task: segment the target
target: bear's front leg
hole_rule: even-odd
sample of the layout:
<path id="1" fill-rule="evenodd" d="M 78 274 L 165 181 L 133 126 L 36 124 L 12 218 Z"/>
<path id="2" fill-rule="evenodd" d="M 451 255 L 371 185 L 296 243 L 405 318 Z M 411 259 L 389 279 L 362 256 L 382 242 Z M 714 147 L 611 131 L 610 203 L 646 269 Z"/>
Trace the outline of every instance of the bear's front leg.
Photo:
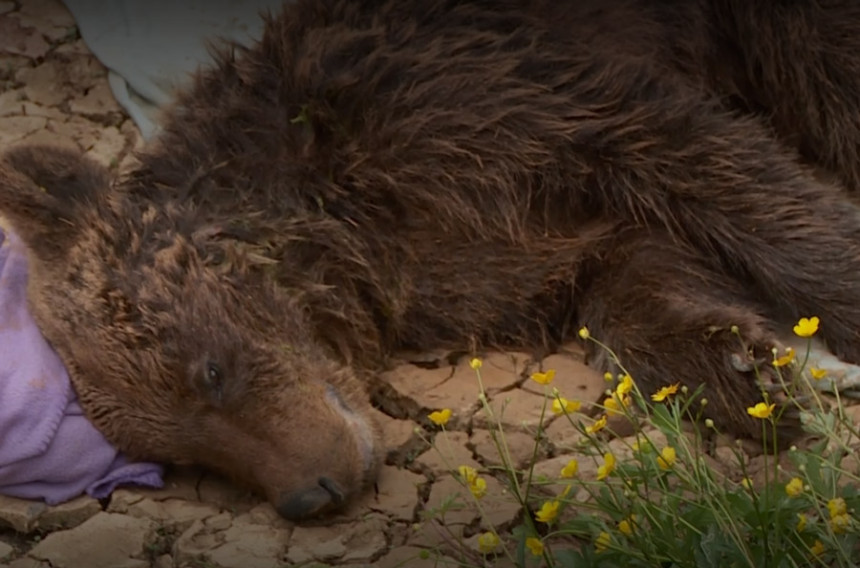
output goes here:
<path id="1" fill-rule="evenodd" d="M 587 144 L 571 147 L 576 166 L 588 165 L 590 176 L 581 178 L 589 197 L 607 214 L 630 225 L 657 227 L 699 252 L 702 262 L 718 273 L 732 276 L 771 313 L 791 318 L 818 316 L 821 320 L 820 336 L 837 356 L 849 362 L 860 363 L 860 208 L 849 200 L 843 187 L 821 181 L 757 119 L 738 116 L 725 110 L 720 103 L 686 87 L 684 83 L 652 76 L 628 88 L 629 99 L 612 108 L 611 119 L 585 119 L 573 134 Z"/>
<path id="2" fill-rule="evenodd" d="M 763 400 L 763 391 L 767 391 L 769 400 L 782 404 L 778 423 L 780 443 L 788 443 L 801 433 L 798 408 L 781 395 L 780 380 L 774 367 L 772 349 L 780 345 L 771 322 L 764 316 L 765 312 L 738 282 L 712 269 L 695 249 L 674 244 L 666 234 L 632 231 L 618 241 L 605 260 L 588 269 L 589 281 L 578 296 L 578 321 L 616 353 L 625 369 L 630 372 L 645 397 L 663 387 L 680 381 L 692 391 L 704 384 L 705 416 L 714 419 L 717 430 L 739 436 L 762 439 L 763 422 L 748 415 L 747 408 Z M 604 370 L 617 370 L 605 351 L 589 343 L 590 364 Z"/>

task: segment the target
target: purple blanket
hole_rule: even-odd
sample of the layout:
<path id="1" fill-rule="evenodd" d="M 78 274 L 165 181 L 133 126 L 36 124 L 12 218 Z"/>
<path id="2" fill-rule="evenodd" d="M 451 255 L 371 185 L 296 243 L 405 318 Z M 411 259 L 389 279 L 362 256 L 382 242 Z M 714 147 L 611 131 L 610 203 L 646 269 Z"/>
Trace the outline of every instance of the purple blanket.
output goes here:
<path id="1" fill-rule="evenodd" d="M 25 296 L 27 283 L 27 253 L 22 243 L 11 233 L 4 234 L 0 228 L 0 494 L 30 499 L 42 499 L 49 504 L 56 504 L 86 493 L 97 498 L 106 498 L 117 486 L 128 484 L 153 487 L 162 487 L 162 467 L 149 463 L 131 463 L 100 434 L 84 415 L 77 401 L 64 365 L 41 334 L 28 310 Z"/>

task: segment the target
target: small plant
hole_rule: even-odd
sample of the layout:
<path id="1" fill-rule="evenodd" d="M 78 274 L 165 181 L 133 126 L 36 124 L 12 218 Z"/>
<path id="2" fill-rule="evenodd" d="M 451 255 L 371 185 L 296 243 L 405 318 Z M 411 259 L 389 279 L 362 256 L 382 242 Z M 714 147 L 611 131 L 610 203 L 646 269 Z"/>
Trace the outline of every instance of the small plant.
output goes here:
<path id="1" fill-rule="evenodd" d="M 803 427 L 821 440 L 805 451 L 794 447 L 787 451 L 792 467 L 783 468 L 773 456 L 777 447 L 764 447 L 764 480 L 754 486 L 750 479 L 745 457 L 737 446 L 731 450 L 740 479 L 722 473 L 708 456 L 707 441 L 719 428 L 702 414 L 707 404 L 700 392 L 670 383 L 652 393 L 642 393 L 615 353 L 582 327 L 579 336 L 604 348 L 622 373 L 604 377 L 614 385 L 601 406 L 603 413 L 591 421 L 576 413 L 581 406 L 552 387 L 555 371 L 534 372 L 530 379 L 544 386 L 545 398 L 532 461 L 523 471 L 513 466 L 500 422 L 490 407 L 481 380 L 481 359 L 469 363 L 477 377 L 483 409 L 490 420 L 492 438 L 504 466 L 497 472 L 505 481 L 510 494 L 524 512 L 522 524 L 505 534 L 493 527 L 478 536 L 476 546 L 464 553 L 464 565 L 492 566 L 502 558 L 520 567 L 726 567 L 856 566 L 860 558 L 856 512 L 860 506 L 856 475 L 841 465 L 859 434 L 838 405 L 829 412 L 817 394 L 811 396 L 820 404 Z M 582 434 L 582 443 L 553 479 L 535 475 L 534 469 L 545 420 L 550 412 L 561 415 Z M 793 351 L 774 353 L 774 364 L 785 392 L 792 394 L 803 388 L 814 393 L 807 381 L 821 380 L 828 372 L 807 367 L 810 346 L 808 342 L 806 356 L 800 363 Z M 428 514 L 444 520 L 446 510 L 473 505 L 479 512 L 487 487 L 482 471 L 453 464 L 451 470 L 465 490 Z M 779 415 L 789 404 L 778 405 L 763 391 L 763 400 L 746 403 L 747 413 L 761 421 L 765 441 L 777 443 Z M 610 441 L 609 415 L 622 415 L 633 427 L 634 435 Z M 818 318 L 802 318 L 793 330 L 799 337 L 810 338 L 818 331 Z M 444 408 L 431 414 L 429 419 L 442 428 L 442 443 L 451 411 Z M 583 475 L 582 460 L 594 460 L 593 474 Z"/>

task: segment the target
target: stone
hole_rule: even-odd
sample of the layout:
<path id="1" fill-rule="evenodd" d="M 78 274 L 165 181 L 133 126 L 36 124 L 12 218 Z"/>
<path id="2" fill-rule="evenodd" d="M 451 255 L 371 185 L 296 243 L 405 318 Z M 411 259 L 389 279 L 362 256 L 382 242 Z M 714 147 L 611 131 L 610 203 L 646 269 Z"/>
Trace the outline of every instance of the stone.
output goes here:
<path id="1" fill-rule="evenodd" d="M 159 501 L 148 498 L 142 498 L 124 507 L 114 506 L 113 500 L 107 511 L 112 512 L 121 512 L 136 518 L 147 518 L 158 522 L 164 526 L 179 526 L 183 528 L 187 527 L 195 520 L 208 518 L 218 514 L 220 509 L 208 503 L 192 502 L 179 499 L 170 499 Z"/>
<path id="2" fill-rule="evenodd" d="M 472 451 L 468 448 L 469 438 L 467 433 L 446 431 L 438 433 L 433 441 L 433 445 L 413 462 L 418 466 L 426 468 L 436 474 L 440 474 L 444 472 L 456 471 L 460 465 L 466 465 L 477 468 L 482 467 L 473 457 Z"/>
<path id="3" fill-rule="evenodd" d="M 346 554 L 346 547 L 341 538 L 342 527 L 336 526 L 306 527 L 297 526 L 293 533 L 286 556 L 290 565 L 299 565 L 316 561 L 321 562 L 336 562 Z"/>
<path id="4" fill-rule="evenodd" d="M 480 382 L 478 378 L 478 372 L 470 367 L 471 356 L 461 358 L 455 368 L 449 382 L 460 385 L 477 396 L 483 387 L 485 393 L 491 395 L 501 391 L 513 389 L 524 380 L 525 372 L 533 358 L 529 354 L 517 352 L 491 352 L 481 357 Z"/>
<path id="5" fill-rule="evenodd" d="M 585 434 L 572 423 L 582 422 L 586 424 L 590 423 L 583 415 L 577 412 L 567 416 L 558 416 L 548 425 L 543 433 L 556 450 L 564 453 L 578 449 L 586 438 Z"/>
<path id="6" fill-rule="evenodd" d="M 61 144 L 75 148 L 81 151 L 86 151 L 93 147 L 102 135 L 103 127 L 86 119 L 74 116 L 72 116 L 65 121 L 61 121 L 48 120 L 44 131 L 37 134 L 49 134 L 56 144 Z"/>
<path id="7" fill-rule="evenodd" d="M 40 32 L 50 39 L 55 41 L 69 34 L 69 30 L 77 27 L 74 18 L 62 2 L 55 0 L 27 0 L 21 3 L 20 10 L 17 15 L 21 18 L 22 24 L 37 28 Z"/>
<path id="8" fill-rule="evenodd" d="M 568 497 L 583 500 L 588 498 L 588 492 L 580 486 L 579 480 L 592 480 L 596 478 L 597 469 L 602 462 L 602 457 L 599 462 L 596 456 L 577 454 L 559 456 L 539 462 L 535 466 L 532 473 L 533 492 L 548 498 L 558 496 L 570 486 Z M 572 459 L 576 459 L 579 465 L 577 474 L 574 479 L 561 479 L 561 471 Z"/>
<path id="9" fill-rule="evenodd" d="M 486 494 L 480 501 L 480 522 L 483 530 L 498 529 L 511 526 L 519 517 L 521 508 L 514 494 L 509 490 L 507 486 L 495 478 L 486 476 L 487 489 Z"/>
<path id="10" fill-rule="evenodd" d="M 797 469 L 791 458 L 786 452 L 781 452 L 776 458 L 772 455 L 767 456 L 763 455 L 752 457 L 749 461 L 747 468 L 747 476 L 752 480 L 753 486 L 760 489 L 767 483 L 774 483 L 774 460 L 777 459 L 778 467 L 776 483 L 785 484 L 793 476 L 797 475 Z"/>
<path id="11" fill-rule="evenodd" d="M 372 508 L 377 511 L 383 513 L 396 520 L 412 521 L 419 501 L 418 488 L 427 481 L 425 477 L 414 473 L 410 471 L 385 465 L 382 469 L 378 484 L 379 491 L 376 497 L 377 502 Z"/>
<path id="12" fill-rule="evenodd" d="M 116 114 L 121 112 L 121 108 L 116 101 L 110 88 L 106 82 L 100 82 L 88 90 L 83 96 L 72 99 L 69 103 L 69 107 L 72 113 L 84 115 L 90 118 L 95 117 L 105 117 Z"/>
<path id="13" fill-rule="evenodd" d="M 205 520 L 205 526 L 212 531 L 222 531 L 228 529 L 232 523 L 232 518 L 230 514 L 226 512 L 224 512 L 211 517 Z"/>
<path id="14" fill-rule="evenodd" d="M 15 143 L 22 140 L 29 135 L 45 128 L 47 121 L 45 118 L 33 116 L 12 116 L 2 119 L 2 128 L 0 128 L 0 146 L 10 146 Z"/>
<path id="15" fill-rule="evenodd" d="M 294 529 L 285 558 L 290 566 L 312 562 L 332 562 L 355 563 L 368 562 L 382 553 L 388 545 L 384 534 L 385 520 L 376 514 L 355 522 L 332 526 L 305 527 L 299 526 Z"/>
<path id="16" fill-rule="evenodd" d="M 36 67 L 21 69 L 16 75 L 16 79 L 24 84 L 24 92 L 29 100 L 42 106 L 55 106 L 64 101 L 67 96 L 61 76 L 59 63 L 55 61 L 47 61 Z"/>
<path id="17" fill-rule="evenodd" d="M 254 507 L 247 513 L 240 515 L 236 517 L 236 522 L 247 522 L 253 524 L 267 525 L 267 526 L 291 530 L 293 525 L 279 515 L 272 504 L 268 502 L 264 502 Z"/>
<path id="18" fill-rule="evenodd" d="M 603 399 L 605 390 L 610 386 L 596 370 L 585 365 L 581 349 L 571 346 L 563 351 L 546 357 L 540 363 L 540 369 L 544 371 L 551 369 L 555 370 L 555 377 L 549 388 L 557 388 L 561 396 L 569 400 L 577 400 L 583 402 L 583 410 L 587 410 L 590 404 Z M 523 389 L 536 394 L 543 394 L 544 390 L 542 386 L 529 379 L 523 385 Z"/>
<path id="19" fill-rule="evenodd" d="M 47 119 L 51 119 L 54 122 L 65 122 L 69 116 L 62 112 L 59 108 L 53 107 L 44 107 L 26 100 L 22 104 L 21 115 L 28 116 L 42 117 Z"/>
<path id="20" fill-rule="evenodd" d="M 5 559 L 15 552 L 14 547 L 4 542 L 0 541 L 0 561 Z"/>
<path id="21" fill-rule="evenodd" d="M 144 495 L 135 490 L 124 488 L 117 488 L 112 493 L 110 497 L 110 501 L 106 510 L 111 513 L 127 513 L 130 507 L 146 498 Z"/>
<path id="22" fill-rule="evenodd" d="M 129 142 L 129 147 L 135 151 L 141 150 L 146 143 L 140 133 L 140 131 L 132 119 L 124 119 L 120 126 L 120 130 Z"/>
<path id="23" fill-rule="evenodd" d="M 84 566 L 91 568 L 131 568 L 146 567 L 147 562 L 133 558 L 144 554 L 144 546 L 153 531 L 153 525 L 150 520 L 132 518 L 128 516 L 101 512 L 73 529 L 55 532 L 48 535 L 27 554 L 33 558 L 49 562 L 53 568 L 77 568 Z"/>
<path id="24" fill-rule="evenodd" d="M 90 52 L 85 43 L 82 39 L 74 39 L 76 40 L 66 42 L 59 45 L 55 48 L 54 53 L 60 55 L 90 55 Z"/>
<path id="25" fill-rule="evenodd" d="M 53 130 L 53 121 L 48 120 L 46 128 L 35 131 L 21 138 L 17 143 L 22 144 L 46 144 L 64 147 L 80 153 L 80 146 L 71 139 L 63 136 L 58 136 Z"/>
<path id="26" fill-rule="evenodd" d="M 397 450 L 411 440 L 416 426 L 414 422 L 407 420 L 395 419 L 375 409 L 372 411 L 377 421 L 381 426 L 382 430 L 382 436 L 386 448 L 389 452 Z"/>
<path id="27" fill-rule="evenodd" d="M 534 457 L 540 458 L 544 452 L 539 449 L 535 457 L 535 440 L 533 435 L 515 431 L 499 434 L 497 430 L 495 434 L 499 443 L 504 445 L 512 463 L 507 465 L 519 470 L 525 468 Z M 483 464 L 490 466 L 501 466 L 504 462 L 489 430 L 474 430 L 470 440 L 475 453 Z"/>
<path id="28" fill-rule="evenodd" d="M 125 138 L 116 127 L 111 126 L 102 130 L 92 145 L 89 147 L 84 146 L 87 156 L 94 159 L 105 167 L 111 169 L 116 169 L 127 142 Z"/>
<path id="29" fill-rule="evenodd" d="M 443 523 L 447 526 L 460 525 L 468 525 L 479 515 L 474 498 L 469 491 L 452 473 L 438 479 L 432 484 L 430 493 L 425 504 L 421 515 L 422 519 L 435 519 Z"/>
<path id="30" fill-rule="evenodd" d="M 34 60 L 42 57 L 46 54 L 50 47 L 40 33 L 32 28 L 23 25 L 19 18 L 5 15 L 0 20 L 0 52 L 22 56 Z"/>
<path id="31" fill-rule="evenodd" d="M 7 565 L 2 565 L 8 568 L 51 568 L 50 563 L 41 561 L 27 556 L 15 560 Z"/>
<path id="32" fill-rule="evenodd" d="M 382 466 L 376 485 L 379 492 L 369 491 L 361 497 L 342 514 L 347 518 L 356 518 L 370 510 L 387 515 L 390 519 L 411 522 L 414 518 L 416 509 L 419 502 L 418 487 L 427 482 L 426 478 L 410 471 L 392 466 Z"/>
<path id="33" fill-rule="evenodd" d="M 473 519 L 468 522 L 455 522 L 433 518 L 413 525 L 403 544 L 428 550 L 432 557 L 434 553 L 461 557 L 460 543 L 465 539 L 466 529 L 470 527 Z"/>
<path id="34" fill-rule="evenodd" d="M 0 117 L 19 115 L 19 116 L 24 114 L 24 102 L 26 99 L 23 89 L 11 89 L 0 93 Z"/>
<path id="35" fill-rule="evenodd" d="M 401 396 L 411 400 L 427 412 L 444 408 L 449 408 L 455 413 L 447 428 L 456 429 L 464 417 L 468 417 L 477 406 L 479 392 L 475 381 L 452 380 L 452 367 L 444 367 L 436 369 L 427 369 L 404 363 L 381 375 L 380 379 L 386 383 Z"/>
<path id="36" fill-rule="evenodd" d="M 19 499 L 11 497 L 0 495 L 0 525 L 9 527 L 20 533 L 29 533 L 32 529 L 36 528 L 39 517 L 47 510 L 47 505 L 40 501 Z"/>
<path id="37" fill-rule="evenodd" d="M 224 532 L 224 543 L 206 554 L 210 560 L 223 568 L 279 568 L 280 564 L 280 558 L 286 548 L 289 537 L 289 531 L 282 529 L 277 529 L 262 525 L 236 522 Z"/>
<path id="38" fill-rule="evenodd" d="M 101 83 L 106 83 L 107 71 L 100 61 L 88 52 L 83 54 L 69 53 L 57 54 L 57 60 L 62 69 L 62 75 L 67 98 L 81 97 L 90 89 Z"/>
<path id="39" fill-rule="evenodd" d="M 437 553 L 437 552 L 414 546 L 402 546 L 393 549 L 375 563 L 376 568 L 453 568 L 461 565 L 461 563 L 451 558 Z"/>
<path id="40" fill-rule="evenodd" d="M 224 542 L 223 533 L 214 533 L 200 520 L 195 520 L 174 542 L 172 551 L 174 562 L 181 566 L 185 563 L 190 563 L 193 565 L 200 556 L 207 553 Z"/>
<path id="41" fill-rule="evenodd" d="M 545 397 L 520 388 L 500 393 L 492 397 L 489 403 L 490 415 L 486 410 L 482 410 L 475 414 L 473 421 L 473 425 L 478 428 L 494 428 L 500 423 L 505 431 L 535 429 L 541 422 L 542 416 L 546 419 L 552 414 L 548 407 L 544 409 Z"/>
<path id="42" fill-rule="evenodd" d="M 71 500 L 56 506 L 48 508 L 38 519 L 38 527 L 40 530 L 51 531 L 68 529 L 76 527 L 96 515 L 102 512 L 102 508 L 98 500 L 84 495 Z"/>

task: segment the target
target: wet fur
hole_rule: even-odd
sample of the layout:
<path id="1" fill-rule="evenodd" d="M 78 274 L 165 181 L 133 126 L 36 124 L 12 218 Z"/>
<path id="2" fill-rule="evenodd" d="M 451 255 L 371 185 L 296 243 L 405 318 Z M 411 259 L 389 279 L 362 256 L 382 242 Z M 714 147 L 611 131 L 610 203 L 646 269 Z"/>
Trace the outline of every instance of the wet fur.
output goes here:
<path id="1" fill-rule="evenodd" d="M 860 214 L 848 196 L 860 189 L 860 34 L 860 10 L 850 3 L 776 2 L 765 8 L 741 0 L 581 2 L 300 0 L 269 21 L 259 46 L 223 49 L 214 68 L 201 73 L 166 116 L 162 134 L 141 156 L 141 165 L 109 193 L 104 171 L 58 149 L 10 149 L 0 170 L 0 210 L 34 250 L 32 301 L 36 317 L 69 366 L 87 412 L 112 441 L 139 458 L 202 462 L 257 487 L 275 502 L 325 468 L 351 495 L 372 478 L 379 447 L 370 458 L 351 430 L 375 437 L 361 379 L 398 349 L 482 345 L 557 345 L 582 324 L 614 348 L 646 392 L 675 379 L 693 387 L 706 382 L 709 413 L 726 432 L 757 437 L 762 429 L 743 410 L 762 397 L 752 374 L 735 370 L 736 357 L 769 356 L 779 319 L 818 314 L 827 346 L 847 362 L 860 362 Z M 226 371 L 224 383 L 207 384 L 200 367 L 215 358 Z M 744 345 L 729 331 L 738 325 Z M 331 464 L 336 452 L 346 465 Z"/>

